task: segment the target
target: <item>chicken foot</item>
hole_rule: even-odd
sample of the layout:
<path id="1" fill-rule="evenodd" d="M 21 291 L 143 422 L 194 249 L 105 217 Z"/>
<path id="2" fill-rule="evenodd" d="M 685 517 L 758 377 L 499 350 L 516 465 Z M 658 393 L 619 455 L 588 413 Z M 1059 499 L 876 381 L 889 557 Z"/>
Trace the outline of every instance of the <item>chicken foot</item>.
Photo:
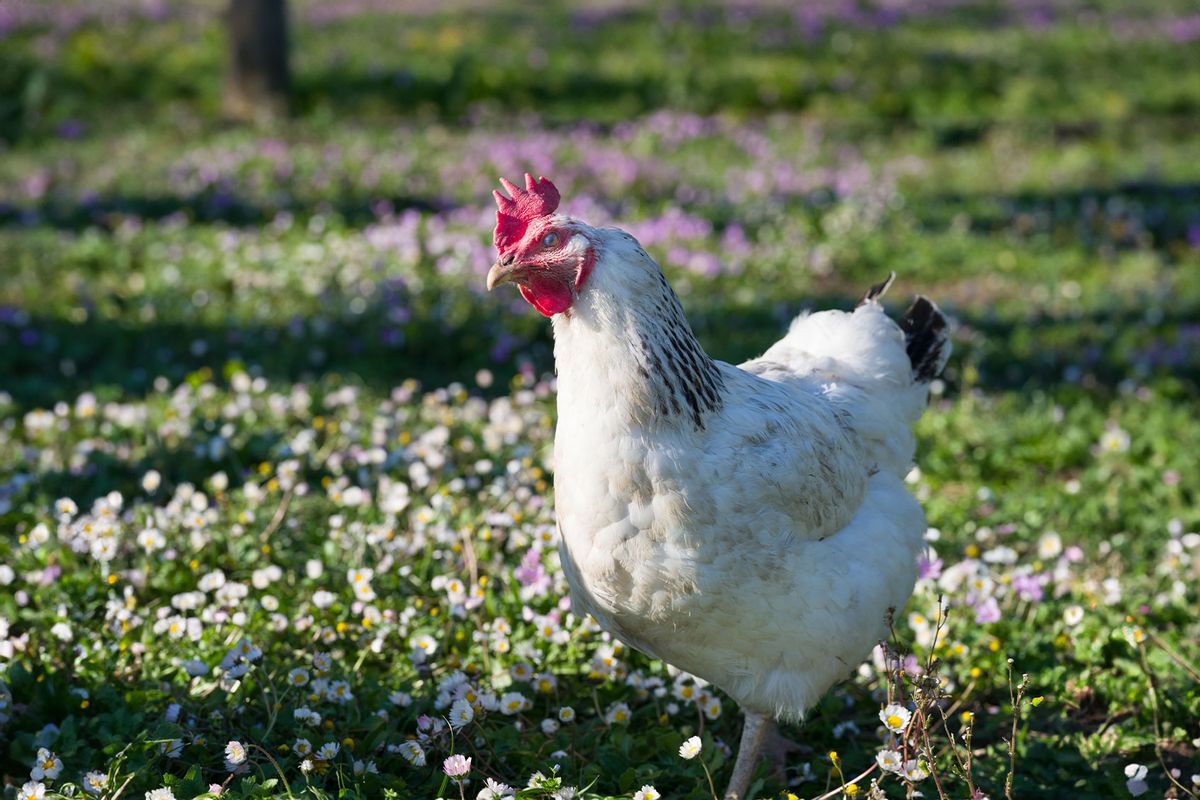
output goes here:
<path id="1" fill-rule="evenodd" d="M 770 720 L 764 739 L 763 752 L 771 766 L 773 779 L 782 785 L 787 785 L 787 762 L 789 756 L 807 754 L 812 754 L 812 748 L 788 738 L 783 735 L 776 721 Z"/>

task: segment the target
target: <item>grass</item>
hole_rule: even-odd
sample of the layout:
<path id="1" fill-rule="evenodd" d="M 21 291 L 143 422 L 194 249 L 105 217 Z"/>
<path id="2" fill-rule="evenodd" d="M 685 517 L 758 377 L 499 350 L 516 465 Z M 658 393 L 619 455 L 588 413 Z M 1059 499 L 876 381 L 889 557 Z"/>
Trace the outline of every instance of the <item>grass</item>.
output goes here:
<path id="1" fill-rule="evenodd" d="M 222 41 L 209 4 L 173 4 L 162 19 L 137 10 L 103 25 L 64 6 L 8 29 L 0 58 L 0 133 L 8 142 L 0 162 L 0 757 L 2 782 L 18 793 L 45 747 L 51 797 L 95 776 L 109 799 L 169 788 L 176 797 L 350 797 L 459 795 L 440 767 L 452 752 L 472 757 L 470 796 L 489 778 L 528 788 L 521 796 L 629 797 L 648 784 L 667 797 L 706 797 L 727 778 L 741 716 L 721 694 L 629 649 L 569 611 L 554 545 L 552 477 L 553 383 L 548 326 L 512 295 L 484 295 L 494 178 L 530 170 L 554 177 L 570 213 L 631 229 L 663 265 L 709 353 L 734 362 L 763 351 L 800 309 L 847 305 L 891 269 L 900 273 L 890 305 L 919 290 L 954 315 L 956 353 L 920 427 L 915 490 L 929 514 L 931 564 L 895 628 L 897 662 L 878 653 L 788 733 L 815 748 L 789 766 L 787 786 L 760 772 L 756 797 L 869 796 L 877 753 L 895 747 L 927 778 L 881 780 L 883 796 L 1004 797 L 1097 797 L 1194 792 L 1200 718 L 1196 403 L 1200 398 L 1200 167 L 1193 155 L 1200 102 L 1187 4 L 1161 0 L 1133 9 L 1120 3 L 910 5 L 897 17 L 830 2 L 802 19 L 765 4 L 737 12 L 703 4 L 532 12 L 507 4 L 446 11 L 302 3 L 295 5 L 297 116 L 273 128 L 228 128 L 215 119 Z M 894 700 L 914 712 L 903 736 L 881 735 L 879 709 Z M 702 753 L 685 761 L 676 752 L 694 734 Z"/>

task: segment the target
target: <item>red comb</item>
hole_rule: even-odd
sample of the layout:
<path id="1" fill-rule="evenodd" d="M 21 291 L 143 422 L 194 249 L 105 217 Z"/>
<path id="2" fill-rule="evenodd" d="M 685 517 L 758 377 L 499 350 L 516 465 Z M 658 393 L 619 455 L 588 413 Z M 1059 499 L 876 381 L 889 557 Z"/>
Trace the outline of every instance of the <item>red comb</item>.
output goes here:
<path id="1" fill-rule="evenodd" d="M 539 217 L 551 214 L 557 209 L 560 201 L 559 192 L 550 180 L 540 176 L 536 181 L 526 172 L 525 177 L 526 189 L 522 189 L 504 178 L 500 178 L 500 182 L 511 198 L 505 196 L 498 191 L 493 192 L 498 206 L 496 227 L 494 231 L 494 243 L 501 252 L 520 241 L 530 222 Z"/>

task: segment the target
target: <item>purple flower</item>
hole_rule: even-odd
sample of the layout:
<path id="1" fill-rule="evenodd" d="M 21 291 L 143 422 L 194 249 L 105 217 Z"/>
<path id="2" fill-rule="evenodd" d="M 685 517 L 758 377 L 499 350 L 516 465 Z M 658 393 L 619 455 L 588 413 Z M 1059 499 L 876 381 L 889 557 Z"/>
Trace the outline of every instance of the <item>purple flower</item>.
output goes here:
<path id="1" fill-rule="evenodd" d="M 986 624 L 998 622 L 1002 617 L 997 601 L 992 597 L 988 597 L 974 607 L 976 613 L 975 620 L 976 624 Z"/>
<path id="2" fill-rule="evenodd" d="M 545 595 L 551 587 L 551 579 L 544 569 L 540 560 L 540 552 L 532 548 L 523 556 L 521 563 L 514 571 L 514 575 L 523 587 L 522 597 L 540 597 Z"/>
<path id="3" fill-rule="evenodd" d="M 1040 602 L 1044 594 L 1043 588 L 1049 579 L 1043 573 L 1035 575 L 1017 575 L 1013 577 L 1012 582 L 1013 588 L 1021 599 L 1033 602 Z"/>
<path id="4" fill-rule="evenodd" d="M 934 580 L 938 579 L 941 575 L 944 562 L 941 558 L 930 559 L 926 553 L 923 553 L 918 556 L 917 562 L 919 579 L 927 579 Z"/>
<path id="5" fill-rule="evenodd" d="M 59 137 L 66 139 L 77 139 L 83 136 L 85 129 L 83 124 L 80 120 L 74 119 L 68 119 L 60 124 L 56 130 Z"/>
<path id="6" fill-rule="evenodd" d="M 924 670 L 916 656 L 912 654 L 909 654 L 904 657 L 902 666 L 904 671 L 912 677 L 916 677 L 922 674 Z"/>

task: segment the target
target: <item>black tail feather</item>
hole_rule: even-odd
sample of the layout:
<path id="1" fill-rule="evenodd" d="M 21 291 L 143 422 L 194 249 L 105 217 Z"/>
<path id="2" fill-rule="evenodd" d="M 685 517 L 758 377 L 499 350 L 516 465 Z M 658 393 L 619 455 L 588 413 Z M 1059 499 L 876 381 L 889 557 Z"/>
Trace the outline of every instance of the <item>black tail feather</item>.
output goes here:
<path id="1" fill-rule="evenodd" d="M 945 317 L 936 305 L 923 296 L 918 296 L 899 323 L 906 336 L 906 350 L 911 362 L 915 381 L 928 383 L 939 374 L 949 355 L 948 325 Z"/>

